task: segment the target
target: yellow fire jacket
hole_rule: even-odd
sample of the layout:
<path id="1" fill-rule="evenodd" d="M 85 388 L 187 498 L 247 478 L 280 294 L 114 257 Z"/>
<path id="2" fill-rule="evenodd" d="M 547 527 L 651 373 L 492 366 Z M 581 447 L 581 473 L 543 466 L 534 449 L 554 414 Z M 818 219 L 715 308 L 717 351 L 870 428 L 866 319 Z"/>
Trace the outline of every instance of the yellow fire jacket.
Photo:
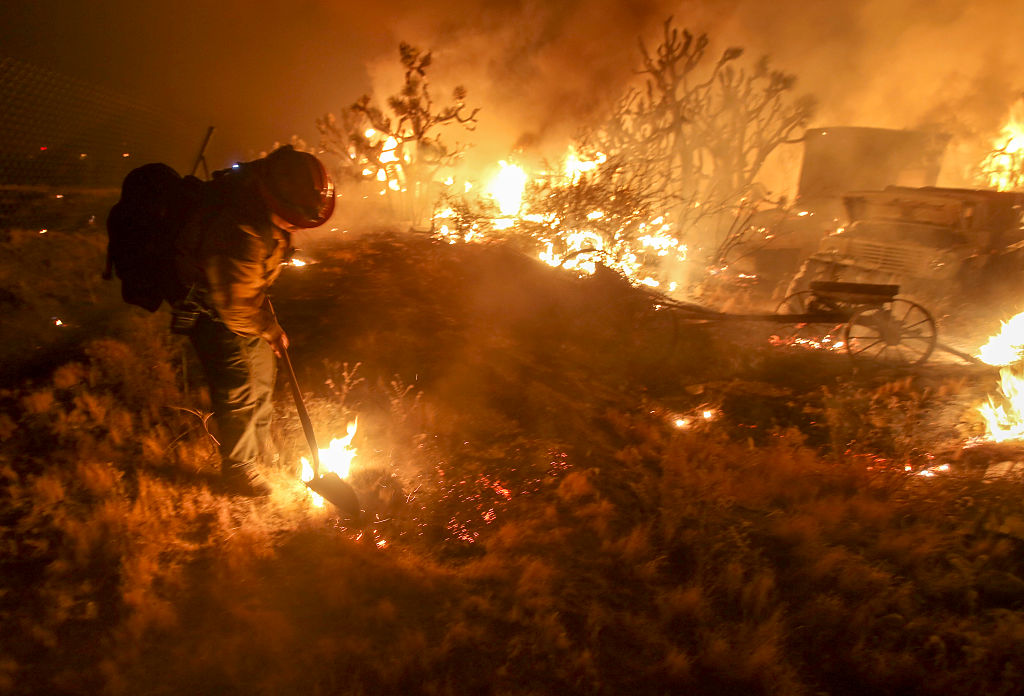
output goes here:
<path id="1" fill-rule="evenodd" d="M 267 292 L 278 276 L 291 251 L 289 233 L 272 224 L 257 197 L 235 195 L 229 203 L 217 205 L 206 214 L 199 216 L 184 229 L 178 240 L 178 273 L 187 286 L 195 283 L 206 292 L 206 301 L 230 330 L 237 334 L 259 336 L 269 341 L 277 340 L 283 332 L 270 306 Z"/>

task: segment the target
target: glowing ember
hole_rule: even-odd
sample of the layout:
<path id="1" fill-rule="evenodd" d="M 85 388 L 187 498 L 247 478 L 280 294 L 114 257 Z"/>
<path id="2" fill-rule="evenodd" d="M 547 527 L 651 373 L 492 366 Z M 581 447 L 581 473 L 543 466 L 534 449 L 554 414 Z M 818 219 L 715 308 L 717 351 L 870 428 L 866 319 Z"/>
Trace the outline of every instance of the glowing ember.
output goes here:
<path id="1" fill-rule="evenodd" d="M 357 429 L 357 419 L 347 425 L 347 432 L 344 437 L 333 439 L 327 449 L 319 449 L 320 471 L 321 476 L 329 472 L 335 473 L 344 480 L 349 474 L 352 461 L 357 455 L 357 450 L 350 445 Z M 312 465 L 306 457 L 301 458 L 303 480 L 307 482 L 312 481 L 314 477 L 314 473 Z M 309 491 L 314 506 L 320 508 L 325 507 L 325 501 L 319 494 Z"/>
<path id="2" fill-rule="evenodd" d="M 774 346 L 785 346 L 813 350 L 825 350 L 838 351 L 843 349 L 847 344 L 841 340 L 836 340 L 834 336 L 829 333 L 817 338 L 795 335 L 784 337 L 777 335 L 772 335 L 769 339 L 769 343 Z M 796 327 L 798 331 L 807 326 L 806 324 L 801 324 Z"/>
<path id="3" fill-rule="evenodd" d="M 702 422 L 708 422 L 716 420 L 720 415 L 720 411 L 714 408 L 700 407 L 688 414 L 676 414 L 671 421 L 673 426 L 678 429 L 688 429 L 693 427 Z"/>
<path id="4" fill-rule="evenodd" d="M 487 187 L 487 191 L 496 201 L 503 216 L 515 216 L 521 208 L 523 195 L 527 180 L 527 174 L 520 166 L 499 161 L 500 171 Z"/>

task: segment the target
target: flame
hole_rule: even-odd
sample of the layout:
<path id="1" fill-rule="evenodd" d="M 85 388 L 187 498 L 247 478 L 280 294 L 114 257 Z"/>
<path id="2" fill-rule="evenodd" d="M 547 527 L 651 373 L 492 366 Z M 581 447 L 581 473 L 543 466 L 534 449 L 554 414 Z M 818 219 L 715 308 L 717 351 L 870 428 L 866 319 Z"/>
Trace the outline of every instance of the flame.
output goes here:
<path id="1" fill-rule="evenodd" d="M 532 234 L 541 247 L 537 257 L 546 264 L 575 271 L 583 275 L 594 274 L 599 263 L 619 273 L 633 284 L 656 288 L 667 287 L 671 293 L 679 287 L 677 283 L 645 274 L 645 269 L 656 263 L 688 261 L 688 247 L 679 241 L 676 231 L 665 215 L 655 215 L 649 220 L 630 219 L 617 229 L 613 213 L 598 208 L 585 213 L 580 224 L 571 226 L 552 213 L 538 214 L 524 210 L 524 194 L 529 175 L 521 166 L 500 160 L 498 172 L 484 190 L 499 206 L 500 216 L 489 220 L 470 220 L 465 224 L 452 224 L 451 219 L 458 217 L 451 207 L 434 214 L 435 236 L 451 244 L 485 240 L 490 232 L 508 230 L 522 222 L 531 223 L 541 229 Z M 540 172 L 539 176 L 556 189 L 573 186 L 586 174 L 597 170 L 608 159 L 604 153 L 597 153 L 590 159 L 582 158 L 573 146 L 569 146 L 561 171 Z M 472 185 L 466 180 L 465 186 L 467 193 Z"/>
<path id="2" fill-rule="evenodd" d="M 1024 312 L 1016 315 L 1007 322 L 1002 322 L 1000 333 L 992 336 L 986 344 L 980 348 L 975 357 L 990 365 L 997 366 L 1006 366 L 1018 362 L 1024 354 Z"/>
<path id="3" fill-rule="evenodd" d="M 346 436 L 339 438 L 333 438 L 327 449 L 319 448 L 320 470 L 321 476 L 328 472 L 333 472 L 343 479 L 348 477 L 353 459 L 358 455 L 357 450 L 351 446 L 351 442 L 356 432 L 358 418 L 347 425 Z M 311 462 L 305 457 L 301 457 L 302 473 L 302 479 L 307 482 L 312 481 L 315 476 Z M 321 508 L 325 507 L 325 501 L 321 496 L 311 491 L 308 491 L 312 499 L 312 504 L 316 507 Z"/>
<path id="4" fill-rule="evenodd" d="M 395 136 L 390 136 L 385 140 L 379 160 L 380 162 L 385 164 L 399 161 L 396 151 L 399 145 L 399 141 Z"/>
<path id="5" fill-rule="evenodd" d="M 988 401 L 977 407 L 977 411 L 985 421 L 987 432 L 982 439 L 995 442 L 1024 439 L 1024 375 L 1010 367 L 1005 367 L 1000 370 L 999 398 L 989 396 Z"/>
<path id="6" fill-rule="evenodd" d="M 487 192 L 495 199 L 503 216 L 514 216 L 518 214 L 522 205 L 522 200 L 527 180 L 527 173 L 518 165 L 509 163 L 505 161 L 499 161 L 500 170 L 487 188 Z"/>
<path id="7" fill-rule="evenodd" d="M 988 342 L 980 348 L 976 356 L 985 363 L 1001 367 L 998 391 L 998 396 L 989 396 L 987 402 L 980 405 L 976 409 L 986 423 L 986 434 L 981 440 L 999 442 L 1024 439 L 1024 375 L 1016 365 L 1024 356 L 1024 313 L 1020 313 L 1002 324 L 1000 332 L 990 338 Z"/>
<path id="8" fill-rule="evenodd" d="M 982 162 L 981 169 L 987 185 L 1000 191 L 1009 191 L 1024 187 L 1024 97 L 1011 108 L 1010 115 L 999 136 L 993 143 L 993 150 Z"/>
<path id="9" fill-rule="evenodd" d="M 581 159 L 574 146 L 570 146 L 565 161 L 563 169 L 565 177 L 569 183 L 574 184 L 578 182 L 583 175 L 596 170 L 598 166 L 607 160 L 607 156 L 603 153 L 596 153 L 594 160 Z"/>

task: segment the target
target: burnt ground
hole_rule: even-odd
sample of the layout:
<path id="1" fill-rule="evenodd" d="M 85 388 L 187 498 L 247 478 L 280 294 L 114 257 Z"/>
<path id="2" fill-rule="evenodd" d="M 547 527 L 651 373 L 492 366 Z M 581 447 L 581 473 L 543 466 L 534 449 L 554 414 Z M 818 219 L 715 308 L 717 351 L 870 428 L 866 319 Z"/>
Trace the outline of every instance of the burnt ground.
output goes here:
<path id="1" fill-rule="evenodd" d="M 440 392 L 469 412 L 489 399 L 489 394 L 517 391 L 517 387 L 543 382 L 548 399 L 503 398 L 502 417 L 540 427 L 553 414 L 563 414 L 599 397 L 651 404 L 680 414 L 706 407 L 721 411 L 719 425 L 757 440 L 779 429 L 796 428 L 816 447 L 828 444 L 836 429 L 821 416 L 827 402 L 836 404 L 888 384 L 930 395 L 916 409 L 915 436 L 955 452 L 966 437 L 981 434 L 969 408 L 991 394 L 997 371 L 937 349 L 924 365 L 908 367 L 850 360 L 845 353 L 775 345 L 772 338 L 792 330 L 786 323 L 740 319 L 693 324 L 684 311 L 675 322 L 648 312 L 649 298 L 616 277 L 580 278 L 548 267 L 511 248 L 441 244 L 422 237 L 384 235 L 345 242 L 313 241 L 298 255 L 315 261 L 310 267 L 286 269 L 274 293 L 279 313 L 293 341 L 293 356 L 311 387 L 321 380 L 316 371 L 324 361 L 360 362 L 363 377 L 382 383 L 394 377 L 427 392 Z M 951 336 L 940 326 L 940 342 L 969 351 L 978 334 Z"/>
<path id="2" fill-rule="evenodd" d="M 1014 447 L 963 449 L 981 425 L 972 408 L 995 388 L 995 371 L 946 358 L 903 369 L 851 364 L 843 354 L 772 346 L 775 324 L 745 321 L 676 326 L 650 314 L 644 296 L 614 277 L 575 278 L 505 246 L 445 245 L 414 234 L 383 232 L 301 239 L 306 267 L 285 269 L 273 295 L 322 445 L 358 415 L 357 464 L 350 479 L 367 511 L 359 522 L 308 506 L 296 466 L 305 446 L 285 382 L 279 381 L 273 497 L 255 503 L 218 492 L 213 449 L 201 425 L 205 401 L 189 352 L 165 332 L 170 317 L 127 307 L 91 270 L 102 266 L 102 237 L 87 227 L 42 234 L 26 232 L 5 239 L 4 377 L 0 394 L 0 460 L 4 583 L 0 600 L 0 690 L 15 693 L 538 693 L 857 694 L 1019 693 L 1024 666 L 1024 517 L 1019 480 L 983 478 L 990 464 L 1022 458 Z"/>

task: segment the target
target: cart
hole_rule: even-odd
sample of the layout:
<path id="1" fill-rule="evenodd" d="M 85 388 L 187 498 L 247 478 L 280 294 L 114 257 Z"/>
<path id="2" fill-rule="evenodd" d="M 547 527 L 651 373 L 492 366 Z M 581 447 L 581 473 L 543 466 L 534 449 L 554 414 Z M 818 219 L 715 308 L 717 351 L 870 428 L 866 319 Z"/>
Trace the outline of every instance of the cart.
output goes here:
<path id="1" fill-rule="evenodd" d="M 898 297 L 899 285 L 817 281 L 810 284 L 810 289 L 792 294 L 782 301 L 774 314 L 739 314 L 714 311 L 702 306 L 657 296 L 641 318 L 643 334 L 654 331 L 656 351 L 671 350 L 675 343 L 680 324 L 751 320 L 776 322 L 792 327 L 777 338 L 777 343 L 843 351 L 855 362 L 873 361 L 892 366 L 910 366 L 925 363 L 937 346 L 963 357 L 970 357 L 938 344 L 936 323 L 930 312 L 918 303 Z"/>

